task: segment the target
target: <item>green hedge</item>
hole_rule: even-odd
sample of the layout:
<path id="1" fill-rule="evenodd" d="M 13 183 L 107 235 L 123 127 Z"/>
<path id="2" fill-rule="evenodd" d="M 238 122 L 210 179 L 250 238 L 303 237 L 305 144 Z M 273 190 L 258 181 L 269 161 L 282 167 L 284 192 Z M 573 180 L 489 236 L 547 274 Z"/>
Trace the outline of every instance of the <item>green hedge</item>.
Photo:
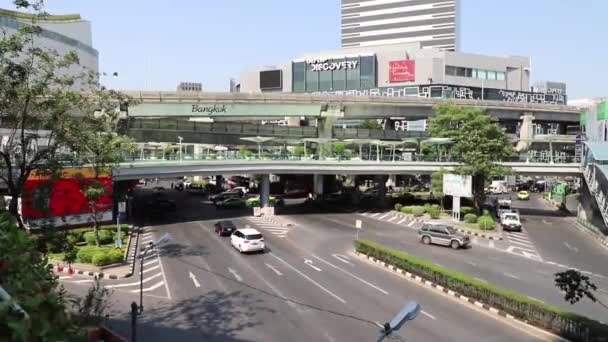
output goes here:
<path id="1" fill-rule="evenodd" d="M 431 206 L 427 211 L 431 219 L 438 219 L 440 218 L 441 210 L 438 208 L 440 207 Z"/>
<path id="2" fill-rule="evenodd" d="M 394 206 L 394 210 L 396 211 L 400 211 L 401 210 L 403 206 L 399 203 L 396 203 Z"/>
<path id="3" fill-rule="evenodd" d="M 107 230 L 100 230 L 98 231 L 99 243 L 102 244 L 108 244 L 113 242 L 113 234 L 111 231 Z M 91 232 L 84 233 L 83 237 L 86 242 L 90 245 L 94 245 L 95 243 L 95 234 L 93 231 L 89 231 Z"/>
<path id="4" fill-rule="evenodd" d="M 471 213 L 467 213 L 469 214 L 464 215 L 464 220 L 466 223 L 470 223 L 473 224 L 477 223 L 478 219 L 478 218 L 475 214 Z"/>
<path id="5" fill-rule="evenodd" d="M 475 211 L 476 210 L 472 207 L 468 207 L 464 206 L 460 208 L 460 215 L 463 216 L 464 216 L 470 213 L 474 213 Z"/>
<path id="6" fill-rule="evenodd" d="M 478 218 L 477 223 L 478 224 L 480 229 L 487 230 L 494 230 L 496 225 L 496 223 L 493 218 L 489 215 L 483 215 Z"/>
<path id="7" fill-rule="evenodd" d="M 122 262 L 123 258 L 123 254 L 121 250 L 109 250 L 105 252 L 100 252 L 93 255 L 92 259 L 92 263 L 97 266 L 102 266 Z"/>
<path id="8" fill-rule="evenodd" d="M 424 207 L 420 206 L 414 206 L 412 210 L 412 213 L 413 215 L 418 217 L 424 215 L 426 211 Z"/>
<path id="9" fill-rule="evenodd" d="M 465 274 L 447 269 L 431 262 L 385 246 L 369 240 L 361 239 L 354 241 L 355 251 L 370 256 L 396 267 L 431 281 L 444 287 L 508 313 L 531 324 L 556 333 L 565 338 L 577 341 L 600 341 L 608 335 L 608 326 L 596 321 L 532 299 L 519 293 L 501 288 L 489 283 L 478 280 Z"/>
<path id="10" fill-rule="evenodd" d="M 415 207 L 411 206 L 405 206 L 401 208 L 401 212 L 405 214 L 412 214 L 413 212 L 413 208 Z"/>
<path id="11" fill-rule="evenodd" d="M 93 246 L 86 246 L 80 247 L 78 249 L 76 262 L 83 263 L 93 264 L 97 266 L 102 266 L 110 264 L 122 262 L 124 254 L 123 250 L 117 249 L 113 247 L 109 246 L 103 246 L 99 247 Z"/>

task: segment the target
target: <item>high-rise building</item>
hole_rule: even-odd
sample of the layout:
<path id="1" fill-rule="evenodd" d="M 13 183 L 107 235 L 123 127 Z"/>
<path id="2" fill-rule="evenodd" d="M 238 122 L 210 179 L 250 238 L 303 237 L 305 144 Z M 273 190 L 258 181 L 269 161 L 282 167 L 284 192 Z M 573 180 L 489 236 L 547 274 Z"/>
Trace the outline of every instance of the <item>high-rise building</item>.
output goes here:
<path id="1" fill-rule="evenodd" d="M 180 92 L 202 92 L 202 83 L 198 82 L 180 82 L 177 87 L 177 91 Z"/>
<path id="2" fill-rule="evenodd" d="M 350 47 L 419 42 L 422 48 L 435 48 L 454 51 L 458 49 L 458 0 L 341 0 L 341 47 Z"/>

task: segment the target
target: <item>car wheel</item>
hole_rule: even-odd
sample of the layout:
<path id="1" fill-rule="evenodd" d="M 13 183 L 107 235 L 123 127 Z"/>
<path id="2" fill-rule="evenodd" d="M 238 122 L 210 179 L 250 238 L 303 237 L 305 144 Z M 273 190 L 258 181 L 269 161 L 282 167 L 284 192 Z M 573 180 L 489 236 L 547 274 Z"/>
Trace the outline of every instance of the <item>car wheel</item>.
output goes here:
<path id="1" fill-rule="evenodd" d="M 425 235 L 422 239 L 422 242 L 427 245 L 429 245 L 431 241 L 430 237 L 426 236 Z"/>
<path id="2" fill-rule="evenodd" d="M 456 249 L 460 248 L 460 243 L 458 241 L 454 240 L 453 240 L 450 245 L 452 247 L 450 248 Z"/>

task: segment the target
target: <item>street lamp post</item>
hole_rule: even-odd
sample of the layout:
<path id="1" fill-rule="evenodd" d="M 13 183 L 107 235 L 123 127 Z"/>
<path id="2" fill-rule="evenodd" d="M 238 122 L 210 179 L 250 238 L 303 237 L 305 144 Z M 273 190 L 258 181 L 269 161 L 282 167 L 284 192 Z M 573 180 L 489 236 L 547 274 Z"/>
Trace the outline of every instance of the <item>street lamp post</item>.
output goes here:
<path id="1" fill-rule="evenodd" d="M 144 260 L 149 250 L 154 248 L 171 240 L 171 236 L 167 233 L 160 238 L 156 241 L 150 242 L 146 247 L 143 254 L 140 259 L 140 295 L 139 314 L 143 314 L 143 282 L 144 264 Z"/>
<path id="2" fill-rule="evenodd" d="M 179 153 L 180 163 L 181 163 L 183 158 L 182 157 L 183 153 L 182 155 L 182 144 L 183 138 L 180 136 L 178 136 L 179 144 Z"/>

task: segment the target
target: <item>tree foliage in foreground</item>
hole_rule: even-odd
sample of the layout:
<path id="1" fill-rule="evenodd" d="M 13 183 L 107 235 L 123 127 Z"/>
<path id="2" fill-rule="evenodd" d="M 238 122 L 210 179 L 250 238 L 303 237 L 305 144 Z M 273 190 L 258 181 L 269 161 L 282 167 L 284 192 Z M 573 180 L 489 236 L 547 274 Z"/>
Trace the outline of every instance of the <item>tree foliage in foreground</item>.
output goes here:
<path id="1" fill-rule="evenodd" d="M 595 291 L 597 291 L 597 286 L 592 282 L 588 276 L 584 275 L 579 271 L 574 269 L 570 269 L 555 274 L 555 285 L 564 293 L 564 299 L 571 304 L 574 304 L 585 298 L 599 304 L 608 310 L 608 305 L 599 300 L 595 295 Z"/>
<path id="2" fill-rule="evenodd" d="M 63 55 L 54 50 L 42 47 L 35 43 L 40 39 L 41 28 L 37 25 L 36 20 L 45 16 L 42 1 L 13 1 L 17 7 L 35 11 L 31 22 L 23 25 L 14 32 L 0 32 L 0 123 L 3 139 L 0 149 L 0 179 L 7 185 L 8 193 L 12 198 L 8 210 L 22 228 L 23 223 L 18 211 L 18 200 L 23 194 L 23 185 L 33 172 L 55 174 L 63 168 L 65 161 L 73 159 L 74 153 L 73 147 L 89 140 L 91 134 L 100 134 L 99 127 L 106 129 L 108 120 L 117 118 L 119 105 L 130 100 L 121 94 L 98 86 L 98 75 L 80 65 L 77 53 L 72 51 Z"/>
<path id="3" fill-rule="evenodd" d="M 455 168 L 454 173 L 465 175 L 471 175 L 473 179 L 473 193 L 476 207 L 480 208 L 485 200 L 484 189 L 485 181 L 494 176 L 504 175 L 510 173 L 510 168 L 503 166 L 499 163 L 512 155 L 512 148 L 503 129 L 499 127 L 497 121 L 480 109 L 471 107 L 465 107 L 452 104 L 442 104 L 435 107 L 436 115 L 429 119 L 429 134 L 433 137 L 451 138 L 453 143 L 449 146 L 449 150 L 455 160 L 459 161 L 461 165 Z"/>

